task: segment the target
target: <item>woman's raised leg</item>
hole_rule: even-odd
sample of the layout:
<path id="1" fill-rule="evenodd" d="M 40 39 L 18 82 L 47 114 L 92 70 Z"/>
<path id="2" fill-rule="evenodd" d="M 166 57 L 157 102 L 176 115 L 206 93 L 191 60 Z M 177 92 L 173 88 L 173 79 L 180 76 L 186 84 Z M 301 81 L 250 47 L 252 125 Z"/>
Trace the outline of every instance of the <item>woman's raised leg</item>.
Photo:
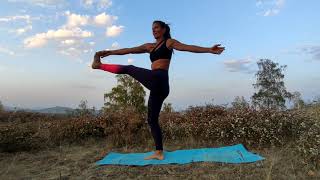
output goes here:
<path id="1" fill-rule="evenodd" d="M 135 65 L 130 65 L 110 64 L 102 64 L 99 57 L 95 57 L 92 67 L 94 69 L 98 69 L 110 72 L 116 74 L 127 74 L 129 75 L 138 81 L 144 86 L 148 89 L 150 90 L 151 88 L 152 75 L 152 71 L 148 69 L 143 68 L 134 66 Z"/>

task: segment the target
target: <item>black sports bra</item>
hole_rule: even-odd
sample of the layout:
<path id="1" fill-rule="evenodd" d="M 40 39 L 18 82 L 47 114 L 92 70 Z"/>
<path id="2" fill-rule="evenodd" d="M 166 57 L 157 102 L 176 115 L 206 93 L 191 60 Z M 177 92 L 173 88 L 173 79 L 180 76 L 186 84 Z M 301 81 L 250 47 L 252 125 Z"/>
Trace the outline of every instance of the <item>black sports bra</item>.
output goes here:
<path id="1" fill-rule="evenodd" d="M 172 56 L 172 50 L 168 49 L 166 46 L 166 41 L 167 39 L 164 40 L 162 41 L 150 52 L 150 58 L 151 62 L 153 62 L 159 59 L 168 59 L 170 60 Z M 158 46 L 161 45 L 160 47 Z M 164 43 L 162 42 L 164 41 Z"/>

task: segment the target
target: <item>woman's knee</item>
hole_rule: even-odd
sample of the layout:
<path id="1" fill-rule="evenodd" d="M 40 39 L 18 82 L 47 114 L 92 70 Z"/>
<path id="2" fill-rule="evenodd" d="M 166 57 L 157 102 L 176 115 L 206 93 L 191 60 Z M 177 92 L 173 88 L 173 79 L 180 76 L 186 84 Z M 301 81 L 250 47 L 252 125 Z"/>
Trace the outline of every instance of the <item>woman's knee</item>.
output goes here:
<path id="1" fill-rule="evenodd" d="M 137 67 L 133 65 L 126 65 L 127 69 L 132 71 L 133 70 Z"/>
<path id="2" fill-rule="evenodd" d="M 117 74 L 131 74 L 129 73 L 133 70 L 130 69 L 132 69 L 131 65 L 119 65 L 120 68 L 121 66 L 119 73 Z"/>
<path id="3" fill-rule="evenodd" d="M 152 116 L 149 115 L 147 119 L 148 123 L 151 127 L 158 126 L 159 126 L 158 119 L 158 117 L 151 115 Z"/>

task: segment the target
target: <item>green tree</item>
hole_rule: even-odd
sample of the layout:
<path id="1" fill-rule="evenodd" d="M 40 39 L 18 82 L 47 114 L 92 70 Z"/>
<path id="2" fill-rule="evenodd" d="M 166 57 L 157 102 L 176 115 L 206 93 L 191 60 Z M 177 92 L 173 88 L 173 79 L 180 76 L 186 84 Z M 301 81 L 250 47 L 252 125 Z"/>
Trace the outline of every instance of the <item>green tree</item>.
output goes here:
<path id="1" fill-rule="evenodd" d="M 0 112 L 3 112 L 4 111 L 4 107 L 1 101 L 0 102 Z"/>
<path id="2" fill-rule="evenodd" d="M 293 107 L 296 109 L 300 109 L 304 107 L 305 106 L 305 102 L 304 101 L 301 97 L 301 93 L 299 92 L 295 92 L 291 95 L 293 95 L 292 99 L 293 103 Z"/>
<path id="3" fill-rule="evenodd" d="M 96 113 L 95 107 L 91 108 L 89 108 L 87 104 L 88 104 L 87 100 L 81 100 L 80 103 L 76 109 L 70 112 L 67 113 L 71 116 L 83 117 L 85 116 L 88 117 L 86 116 L 91 116 L 95 115 L 95 111 Z"/>
<path id="4" fill-rule="evenodd" d="M 147 109 L 145 105 L 145 97 L 146 93 L 144 90 L 142 85 L 136 80 L 130 76 L 128 75 L 122 74 L 118 74 L 117 76 L 116 74 L 117 82 L 117 86 L 113 88 L 112 88 L 111 92 L 107 93 L 106 92 L 104 96 L 105 102 L 105 108 L 109 109 L 112 108 L 116 108 L 116 109 L 129 107 L 133 107 L 137 112 L 141 113 L 145 113 Z"/>
<path id="5" fill-rule="evenodd" d="M 174 112 L 174 110 L 171 103 L 163 103 L 163 107 L 162 111 L 164 112 L 171 113 L 169 112 Z"/>
<path id="6" fill-rule="evenodd" d="M 239 97 L 240 96 L 236 96 L 232 103 L 231 102 L 232 106 L 232 107 L 237 108 L 246 108 L 250 107 L 250 105 L 243 96 Z"/>
<path id="7" fill-rule="evenodd" d="M 283 79 L 285 78 L 283 72 L 287 66 L 279 66 L 279 64 L 272 61 L 268 59 L 262 59 L 257 62 L 259 69 L 257 73 L 255 74 L 257 78 L 256 84 L 252 84 L 257 91 L 252 97 L 252 102 L 255 107 L 261 109 L 265 108 L 270 109 L 285 109 L 286 99 L 290 99 L 294 96 L 286 90 Z"/>
<path id="8" fill-rule="evenodd" d="M 320 104 L 320 96 L 319 95 L 315 97 L 314 96 L 313 103 L 316 104 Z"/>

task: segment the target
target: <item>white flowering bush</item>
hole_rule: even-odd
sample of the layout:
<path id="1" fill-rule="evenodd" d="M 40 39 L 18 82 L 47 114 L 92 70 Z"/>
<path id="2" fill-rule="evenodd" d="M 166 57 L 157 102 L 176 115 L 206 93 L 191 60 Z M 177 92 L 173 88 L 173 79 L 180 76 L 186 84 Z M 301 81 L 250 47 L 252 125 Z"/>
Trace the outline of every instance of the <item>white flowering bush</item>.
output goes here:
<path id="1" fill-rule="evenodd" d="M 319 158 L 320 146 L 320 130 L 319 121 L 314 117 L 320 117 L 305 110 L 288 110 L 284 111 L 270 110 L 256 110 L 250 107 L 242 108 L 226 108 L 221 106 L 205 105 L 207 106 L 189 107 L 185 112 L 165 114 L 161 115 L 161 123 L 166 139 L 177 139 L 192 138 L 204 141 L 218 142 L 226 144 L 242 143 L 247 146 L 261 148 L 259 147 L 282 146 L 291 142 L 296 142 L 296 149 L 306 157 L 314 160 Z"/>
<path id="2" fill-rule="evenodd" d="M 312 106 L 300 109 L 286 110 L 282 111 L 272 110 L 256 110 L 249 107 L 233 108 L 229 108 L 209 104 L 204 106 L 192 106 L 183 111 L 178 112 L 174 111 L 162 111 L 160 115 L 160 124 L 162 128 L 165 144 L 168 140 L 183 141 L 190 139 L 199 141 L 216 143 L 228 145 L 229 144 L 241 143 L 248 147 L 261 148 L 275 146 L 280 147 L 291 143 L 295 145 L 294 149 L 307 159 L 317 162 L 320 158 L 320 106 Z M 44 145 L 56 145 L 62 142 L 77 142 L 85 140 L 88 138 L 102 138 L 107 139 L 109 143 L 118 146 L 130 145 L 135 146 L 148 141 L 152 139 L 145 115 L 140 114 L 131 108 L 123 108 L 125 109 L 108 110 L 98 116 L 68 117 L 51 117 L 44 115 L 25 113 L 12 114 L 8 113 L 0 113 L 1 124 L 0 135 L 0 149 L 3 151 L 16 151 L 37 148 Z"/>

